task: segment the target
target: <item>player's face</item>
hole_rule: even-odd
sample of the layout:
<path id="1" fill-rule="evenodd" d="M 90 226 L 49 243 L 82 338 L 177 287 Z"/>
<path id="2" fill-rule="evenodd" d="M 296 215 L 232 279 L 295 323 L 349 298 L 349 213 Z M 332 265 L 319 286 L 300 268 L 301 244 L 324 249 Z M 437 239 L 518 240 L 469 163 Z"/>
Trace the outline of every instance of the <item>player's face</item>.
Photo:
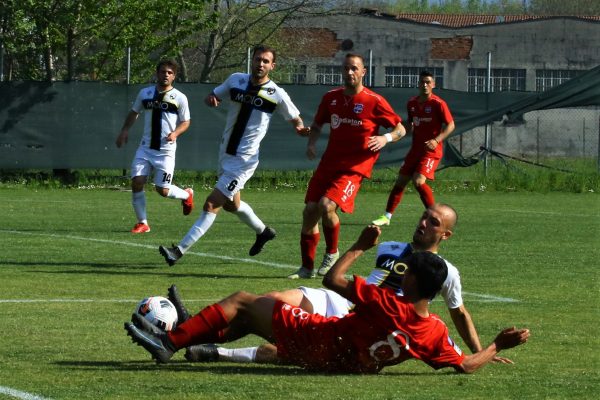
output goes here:
<path id="1" fill-rule="evenodd" d="M 268 52 L 257 52 L 253 55 L 252 64 L 252 79 L 257 83 L 263 83 L 267 81 L 269 73 L 274 69 L 275 65 L 273 58 L 273 53 L 266 51 Z"/>
<path id="2" fill-rule="evenodd" d="M 451 235 L 447 222 L 448 218 L 444 213 L 444 209 L 434 206 L 426 210 L 421 217 L 413 235 L 413 243 L 414 243 L 424 250 L 429 249 L 433 246 L 437 246 L 441 240 Z"/>
<path id="3" fill-rule="evenodd" d="M 361 59 L 357 57 L 346 57 L 343 66 L 343 71 L 342 73 L 344 81 L 344 85 L 347 87 L 354 88 L 361 86 L 366 70 Z"/>
<path id="4" fill-rule="evenodd" d="M 435 81 L 433 77 L 427 76 L 422 76 L 424 77 L 420 77 L 419 84 L 419 89 L 421 94 L 427 96 L 431 95 L 433 90 L 435 87 Z"/>
<path id="5" fill-rule="evenodd" d="M 156 75 L 158 85 L 164 88 L 167 88 L 171 86 L 176 76 L 174 70 L 170 67 L 164 65 L 159 68 Z"/>

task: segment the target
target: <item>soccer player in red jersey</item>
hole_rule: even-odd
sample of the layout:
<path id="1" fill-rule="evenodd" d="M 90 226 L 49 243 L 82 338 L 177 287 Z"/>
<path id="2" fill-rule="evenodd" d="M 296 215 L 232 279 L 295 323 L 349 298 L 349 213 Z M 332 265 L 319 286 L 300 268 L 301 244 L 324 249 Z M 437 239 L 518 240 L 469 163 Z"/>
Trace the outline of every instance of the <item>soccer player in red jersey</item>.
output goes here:
<path id="1" fill-rule="evenodd" d="M 353 280 L 348 280 L 345 276 L 351 265 L 366 251 L 376 245 L 381 230 L 374 225 L 364 229 L 355 243 L 335 264 L 323 279 L 323 285 L 355 303 L 354 312 L 342 318 L 333 317 L 327 318 L 271 298 L 244 292 L 238 292 L 204 309 L 169 332 L 163 331 L 138 314 L 132 316 L 133 323 L 125 323 L 125 329 L 135 342 L 146 349 L 159 362 L 168 362 L 177 350 L 199 343 L 221 343 L 235 340 L 249 334 L 256 334 L 276 344 L 276 356 L 279 361 L 296 365 L 311 370 L 330 372 L 377 373 L 384 367 L 394 365 L 412 358 L 420 360 L 435 368 L 451 367 L 460 372 L 473 372 L 491 361 L 499 351 L 525 343 L 529 336 L 529 329 L 504 328 L 488 347 L 473 355 L 465 355 L 449 337 L 447 327 L 439 317 L 429 312 L 429 301 L 440 289 L 447 275 L 447 267 L 442 258 L 430 252 L 416 252 L 398 262 L 405 271 L 402 287 L 403 295 L 399 296 L 393 289 L 367 284 L 363 278 L 355 275 Z"/>
<path id="2" fill-rule="evenodd" d="M 287 277 L 291 279 L 308 278 L 315 278 L 314 263 L 317 246 L 320 239 L 319 220 L 321 220 L 326 244 L 326 253 L 318 271 L 319 275 L 325 275 L 338 258 L 338 238 L 340 230 L 340 220 L 337 212 L 338 208 L 347 213 L 353 213 L 354 201 L 363 179 L 371 176 L 372 168 L 379 156 L 379 152 L 388 142 L 397 141 L 406 134 L 400 118 L 384 98 L 363 86 L 363 78 L 366 72 L 362 56 L 354 54 L 347 54 L 343 63 L 343 72 L 344 86 L 330 91 L 323 96 L 312 124 L 307 146 L 307 155 L 310 160 L 316 158 L 316 144 L 324 124 L 330 124 L 330 133 L 327 146 L 318 166 L 311 179 L 306 193 L 300 241 L 302 264 L 299 270 Z M 392 130 L 384 135 L 379 135 L 379 126 Z"/>
<path id="3" fill-rule="evenodd" d="M 427 71 L 422 71 L 419 77 L 419 95 L 411 98 L 407 104 L 408 117 L 406 121 L 408 132 L 412 134 L 412 145 L 399 171 L 399 175 L 388 197 L 385 214 L 374 220 L 373 224 L 380 226 L 389 225 L 392 215 L 402 199 L 405 188 L 411 179 L 426 209 L 435 203 L 432 191 L 426 180 L 433 180 L 435 171 L 443 155 L 443 142 L 453 131 L 455 127 L 454 121 L 446 102 L 434 94 L 435 82 L 433 75 Z"/>

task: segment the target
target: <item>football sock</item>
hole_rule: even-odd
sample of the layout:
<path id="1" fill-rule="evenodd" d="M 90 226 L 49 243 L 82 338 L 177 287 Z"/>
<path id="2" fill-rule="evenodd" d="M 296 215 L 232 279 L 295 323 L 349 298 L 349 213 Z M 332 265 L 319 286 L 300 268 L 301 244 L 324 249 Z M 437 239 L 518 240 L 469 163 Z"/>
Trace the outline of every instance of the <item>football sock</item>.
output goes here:
<path id="1" fill-rule="evenodd" d="M 391 216 L 394 212 L 398 205 L 401 201 L 404 193 L 404 188 L 401 188 L 395 185 L 392 189 L 388 197 L 386 208 L 386 217 L 389 212 L 391 219 Z"/>
<path id="2" fill-rule="evenodd" d="M 189 197 L 189 193 L 175 185 L 170 185 L 167 197 L 173 199 L 185 200 Z"/>
<path id="3" fill-rule="evenodd" d="M 144 190 L 139 192 L 132 192 L 132 203 L 138 222 L 147 223 L 146 206 L 146 199 Z"/>
<path id="4" fill-rule="evenodd" d="M 183 239 L 181 241 L 178 246 L 181 252 L 184 253 L 204 235 L 209 229 L 212 225 L 216 218 L 217 214 L 203 211 L 200 216 L 195 222 Z"/>
<path id="5" fill-rule="evenodd" d="M 422 184 L 416 187 L 416 189 L 419 193 L 421 200 L 425 206 L 427 208 L 431 207 L 435 202 L 434 198 L 433 193 L 429 185 L 425 183 Z"/>
<path id="6" fill-rule="evenodd" d="M 258 347 L 238 348 L 230 349 L 219 347 L 217 349 L 219 356 L 219 361 L 226 361 L 242 363 L 248 363 L 255 362 Z"/>
<path id="7" fill-rule="evenodd" d="M 326 248 L 326 253 L 331 254 L 338 252 L 338 248 L 340 225 L 339 221 L 335 226 L 329 227 L 323 224 L 323 233 L 325 238 Z"/>
<path id="8" fill-rule="evenodd" d="M 223 333 L 222 330 L 228 326 L 229 322 L 226 317 L 222 308 L 219 304 L 216 303 L 205 308 L 197 314 L 176 327 L 176 329 L 167 333 L 169 340 L 179 349 L 196 344 L 221 342 Z"/>
<path id="9" fill-rule="evenodd" d="M 307 269 L 312 270 L 314 269 L 314 263 L 316 252 L 317 246 L 320 239 L 320 233 L 311 234 L 301 234 L 300 245 L 301 248 L 302 266 Z"/>
<path id="10" fill-rule="evenodd" d="M 251 228 L 258 234 L 262 233 L 265 229 L 265 225 L 256 215 L 253 210 L 248 204 L 243 201 L 240 201 L 240 205 L 238 209 L 234 212 L 238 217 L 244 223 Z"/>

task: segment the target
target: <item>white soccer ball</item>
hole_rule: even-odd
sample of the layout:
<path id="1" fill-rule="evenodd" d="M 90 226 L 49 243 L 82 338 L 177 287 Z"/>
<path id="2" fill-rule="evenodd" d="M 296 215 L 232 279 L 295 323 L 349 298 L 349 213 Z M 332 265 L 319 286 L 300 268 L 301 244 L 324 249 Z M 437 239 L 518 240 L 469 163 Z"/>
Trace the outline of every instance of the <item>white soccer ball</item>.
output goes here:
<path id="1" fill-rule="evenodd" d="M 177 312 L 172 302 L 167 298 L 160 296 L 153 296 L 144 299 L 137 305 L 136 312 L 158 327 L 167 331 L 174 329 L 178 321 Z"/>

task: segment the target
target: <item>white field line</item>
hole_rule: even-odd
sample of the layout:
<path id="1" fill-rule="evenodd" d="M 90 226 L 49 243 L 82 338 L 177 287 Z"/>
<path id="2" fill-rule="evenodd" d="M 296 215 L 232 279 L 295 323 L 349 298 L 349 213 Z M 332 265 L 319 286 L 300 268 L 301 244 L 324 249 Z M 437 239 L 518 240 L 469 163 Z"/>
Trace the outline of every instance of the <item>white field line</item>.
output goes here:
<path id="1" fill-rule="evenodd" d="M 158 250 L 159 245 L 149 245 L 123 241 L 118 241 L 103 239 L 92 238 L 70 235 L 65 235 L 34 232 L 27 232 L 12 230 L 0 230 L 1 233 L 28 235 L 31 236 L 42 236 L 65 239 L 104 243 L 134 247 L 140 247 L 154 250 Z M 189 251 L 185 253 L 186 256 L 191 255 L 208 258 L 213 258 L 221 260 L 233 261 L 237 261 L 274 267 L 279 268 L 297 269 L 297 266 L 263 261 L 247 258 L 241 258 L 207 253 Z"/>
<path id="2" fill-rule="evenodd" d="M 105 239 L 90 238 L 78 236 L 34 232 L 25 232 L 14 230 L 6 230 L 0 229 L 0 233 L 17 234 L 33 236 L 43 236 L 66 239 L 112 244 L 135 247 L 139 247 L 156 250 L 158 246 L 147 245 L 123 241 L 117 241 Z M 192 255 L 202 257 L 250 263 L 280 268 L 293 269 L 297 268 L 297 266 L 256 260 L 247 258 L 242 258 L 218 255 L 214 254 L 188 251 L 185 255 Z M 28 299 L 20 300 L 0 299 L 0 303 L 19 302 L 25 303 L 28 302 L 121 302 L 135 302 L 135 300 L 116 299 L 112 300 L 76 299 L 50 299 L 46 300 L 42 299 Z M 475 298 L 468 301 L 481 302 L 518 302 L 518 300 L 510 298 L 502 297 L 486 294 L 482 294 L 467 292 L 463 292 L 463 295 Z M 208 301 L 217 301 L 221 299 L 205 299 Z M 204 302 L 206 300 L 185 300 L 192 301 Z"/>
<path id="3" fill-rule="evenodd" d="M 36 395 L 21 391 L 14 389 L 8 387 L 0 386 L 0 394 L 3 394 L 12 397 L 24 400 L 51 400 L 48 398 L 46 398 Z"/>

